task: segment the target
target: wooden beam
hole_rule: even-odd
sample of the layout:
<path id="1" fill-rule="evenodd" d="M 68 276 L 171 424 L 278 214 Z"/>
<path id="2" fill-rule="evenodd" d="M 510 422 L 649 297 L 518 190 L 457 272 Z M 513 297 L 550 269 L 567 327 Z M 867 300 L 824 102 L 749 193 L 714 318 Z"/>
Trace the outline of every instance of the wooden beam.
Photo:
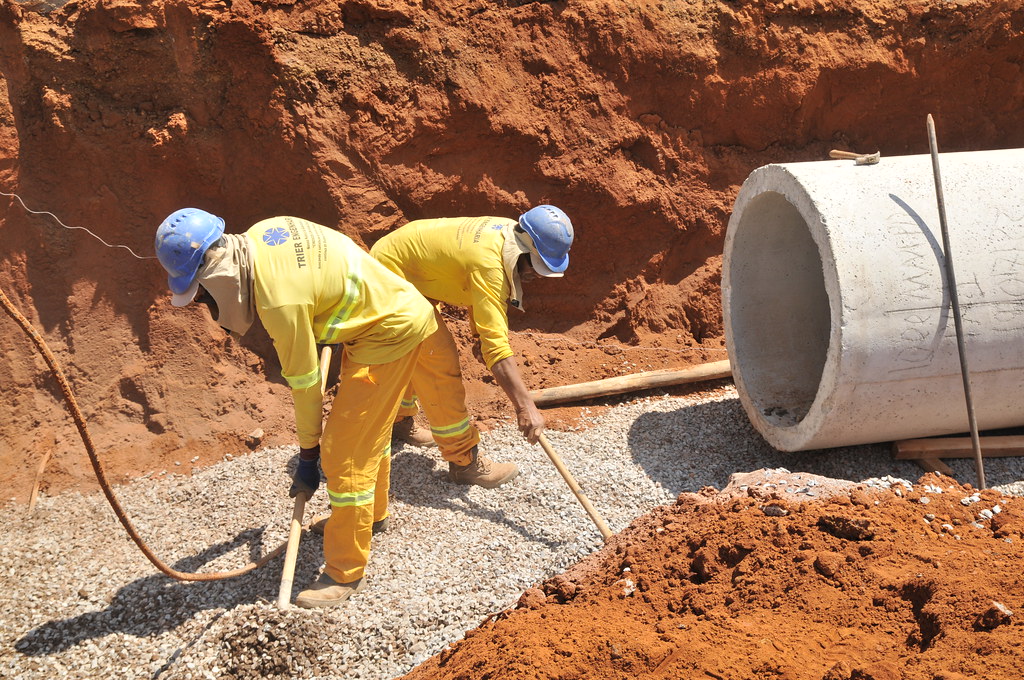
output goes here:
<path id="1" fill-rule="evenodd" d="M 554 387 L 531 391 L 530 395 L 537 406 L 544 406 L 667 386 L 732 377 L 729 360 L 722 360 L 683 369 L 671 369 L 639 373 L 564 386 Z"/>
<path id="2" fill-rule="evenodd" d="M 45 441 L 45 449 L 43 454 L 40 459 L 37 469 L 33 486 L 30 493 L 27 514 L 32 515 L 34 511 L 38 498 L 40 487 L 45 471 L 47 465 L 57 445 L 57 438 L 55 433 L 51 431 L 41 436 L 40 440 Z"/>
<path id="3" fill-rule="evenodd" d="M 52 455 L 52 447 L 48 447 L 41 458 L 37 470 L 33 486 L 30 495 L 27 514 L 32 515 L 37 502 L 41 483 L 45 470 L 46 466 Z"/>
<path id="4" fill-rule="evenodd" d="M 896 459 L 911 460 L 942 457 L 947 458 L 972 458 L 974 454 L 971 437 L 941 437 L 939 438 L 911 439 L 894 442 L 895 455 Z M 979 438 L 983 457 L 1007 457 L 1024 456 L 1024 435 L 1006 435 L 1004 436 L 984 436 Z"/>
<path id="5" fill-rule="evenodd" d="M 914 460 L 925 472 L 939 472 L 945 476 L 954 477 L 954 473 L 951 468 L 938 458 L 919 458 Z"/>

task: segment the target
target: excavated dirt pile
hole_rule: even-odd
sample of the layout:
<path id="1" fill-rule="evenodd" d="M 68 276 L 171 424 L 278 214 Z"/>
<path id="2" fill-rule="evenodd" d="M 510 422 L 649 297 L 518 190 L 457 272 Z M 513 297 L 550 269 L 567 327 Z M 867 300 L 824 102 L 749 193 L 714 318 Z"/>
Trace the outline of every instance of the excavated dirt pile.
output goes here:
<path id="1" fill-rule="evenodd" d="M 881 490 L 798 474 L 767 474 L 760 472 L 736 476 L 724 490 L 681 495 L 674 506 L 666 506 L 636 521 L 604 550 L 522 596 L 516 609 L 504 612 L 406 676 L 405 680 L 533 679 L 712 678 L 723 680 L 955 680 L 1020 677 L 1022 650 L 1021 596 L 1024 529 L 1024 498 L 1006 498 L 991 490 L 978 493 L 945 477 L 928 475 L 915 485 L 899 484 Z M 794 488 L 816 488 L 822 501 L 792 502 Z"/>

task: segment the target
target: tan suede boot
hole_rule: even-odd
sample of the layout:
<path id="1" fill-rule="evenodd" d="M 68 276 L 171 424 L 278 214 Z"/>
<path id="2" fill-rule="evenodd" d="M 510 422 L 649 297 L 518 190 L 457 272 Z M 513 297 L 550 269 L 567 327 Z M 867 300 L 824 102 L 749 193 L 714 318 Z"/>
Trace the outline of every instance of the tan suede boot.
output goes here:
<path id="1" fill-rule="evenodd" d="M 338 583 L 326 573 L 322 573 L 317 580 L 312 583 L 309 588 L 299 593 L 295 601 L 296 605 L 303 608 L 309 608 L 330 607 L 340 605 L 353 594 L 362 590 L 364 585 L 364 579 L 360 578 L 350 583 Z"/>
<path id="2" fill-rule="evenodd" d="M 413 417 L 406 417 L 396 421 L 393 425 L 392 434 L 392 439 L 414 446 L 421 447 L 430 447 L 437 446 L 429 429 L 419 426 L 415 421 Z"/>
<path id="3" fill-rule="evenodd" d="M 513 463 L 501 463 L 494 461 L 479 453 L 478 447 L 474 446 L 472 450 L 473 460 L 467 465 L 459 465 L 449 462 L 448 480 L 457 484 L 476 485 L 485 488 L 495 488 L 515 478 L 519 473 L 518 467 Z"/>

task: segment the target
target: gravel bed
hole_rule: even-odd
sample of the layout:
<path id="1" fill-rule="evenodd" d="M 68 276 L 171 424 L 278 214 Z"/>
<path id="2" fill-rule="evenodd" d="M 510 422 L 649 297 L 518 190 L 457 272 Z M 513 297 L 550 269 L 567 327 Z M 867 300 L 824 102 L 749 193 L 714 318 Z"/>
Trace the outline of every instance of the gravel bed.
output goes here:
<path id="1" fill-rule="evenodd" d="M 375 538 L 366 589 L 344 606 L 329 610 L 277 610 L 275 604 L 283 559 L 240 578 L 208 583 L 179 583 L 160 574 L 129 541 L 100 492 L 42 497 L 30 518 L 24 506 L 7 506 L 0 541 L 0 678 L 160 678 L 283 677 L 387 679 L 401 675 L 481 623 L 489 615 L 512 606 L 526 588 L 565 569 L 602 546 L 599 532 L 539 446 L 529 446 L 508 424 L 484 435 L 482 447 L 497 459 L 517 461 L 523 474 L 499 490 L 460 487 L 444 480 L 445 465 L 434 450 L 405 447 L 394 450 L 390 531 Z M 914 463 L 894 460 L 888 444 L 790 454 L 773 451 L 749 425 L 732 386 L 685 397 L 651 397 L 627 402 L 608 410 L 576 432 L 549 432 L 550 442 L 614 532 L 651 509 L 704 486 L 725 487 L 732 473 L 778 467 L 852 481 L 918 479 L 922 473 Z M 115 490 L 150 547 L 177 570 L 206 572 L 237 567 L 285 541 L 292 503 L 285 493 L 298 448 L 281 447 L 226 461 L 184 477 L 163 471 Z M 987 480 L 1007 494 L 1020 495 L 1024 460 L 1016 458 L 986 459 Z M 321 565 L 321 537 L 306 533 L 301 545 L 293 595 L 315 578 Z M 960 481 L 974 481 L 972 460 L 949 460 Z M 310 505 L 309 513 L 327 511 L 322 488 Z"/>

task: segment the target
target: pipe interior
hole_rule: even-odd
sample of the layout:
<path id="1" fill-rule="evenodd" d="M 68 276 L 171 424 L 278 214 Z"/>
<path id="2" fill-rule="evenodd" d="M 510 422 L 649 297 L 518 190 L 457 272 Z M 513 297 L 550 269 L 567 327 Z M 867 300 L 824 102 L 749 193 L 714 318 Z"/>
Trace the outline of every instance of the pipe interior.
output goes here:
<path id="1" fill-rule="evenodd" d="M 749 202 L 740 216 L 730 256 L 730 320 L 734 359 L 750 401 L 769 422 L 781 427 L 795 426 L 806 415 L 818 391 L 826 359 L 830 334 L 830 311 L 820 254 L 803 216 L 782 194 L 764 191 Z"/>

